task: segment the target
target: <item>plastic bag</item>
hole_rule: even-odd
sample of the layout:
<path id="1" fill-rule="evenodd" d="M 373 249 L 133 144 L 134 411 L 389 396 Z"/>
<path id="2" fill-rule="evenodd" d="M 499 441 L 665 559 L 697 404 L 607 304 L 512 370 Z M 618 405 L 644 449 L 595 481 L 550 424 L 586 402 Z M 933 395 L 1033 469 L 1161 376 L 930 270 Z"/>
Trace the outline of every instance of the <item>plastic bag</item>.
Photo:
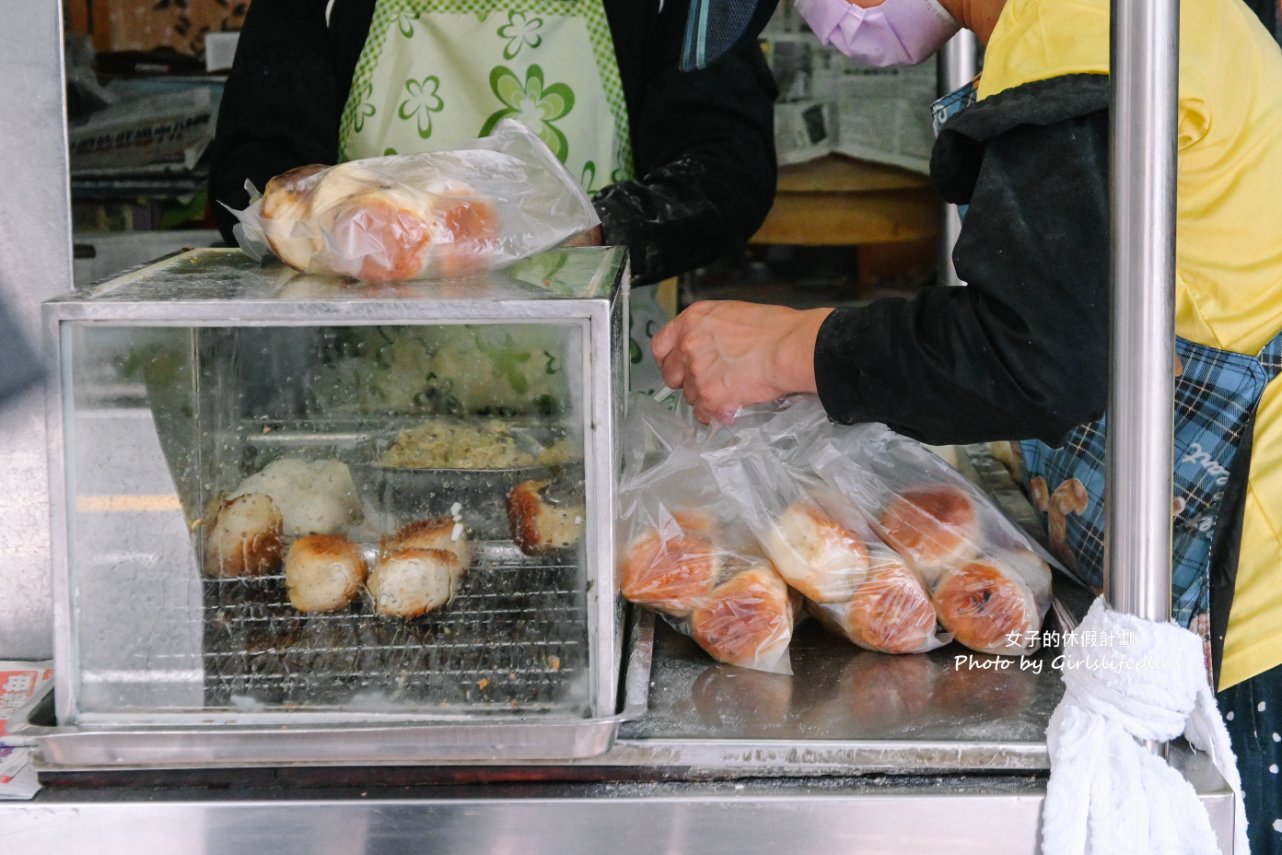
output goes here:
<path id="1" fill-rule="evenodd" d="M 960 642 L 975 651 L 1024 656 L 1038 648 L 1039 630 L 1050 605 L 1050 569 L 1046 556 L 973 485 L 922 445 L 893 433 L 883 425 L 866 425 L 833 431 L 805 453 L 812 467 L 830 488 L 852 501 L 867 515 L 876 531 L 926 582 L 941 623 Z"/>
<path id="2" fill-rule="evenodd" d="M 955 469 L 917 442 L 897 435 L 882 425 L 843 426 L 831 424 L 816 398 L 806 396 L 739 412 L 733 427 L 703 428 L 642 400 L 630 413 L 624 432 L 627 455 L 622 492 L 623 594 L 629 599 L 660 611 L 722 661 L 745 665 L 745 641 L 727 656 L 727 644 L 694 633 L 696 609 L 710 597 L 750 600 L 739 612 L 741 622 L 782 613 L 782 598 L 774 582 L 723 587 L 746 570 L 767 567 L 806 599 L 807 611 L 829 630 L 865 648 L 891 653 L 924 652 L 955 639 L 979 652 L 1024 655 L 1039 648 L 1039 629 L 1051 603 L 1048 557 Z M 779 637 L 757 632 L 754 650 L 775 652 Z"/>
<path id="3" fill-rule="evenodd" d="M 256 259 L 270 251 L 288 265 L 306 273 L 338 274 L 375 282 L 447 277 L 500 268 L 552 247 L 600 223 L 589 197 L 542 141 L 519 121 L 499 121 L 493 134 L 455 150 L 364 159 L 331 166 L 303 166 L 273 178 L 247 209 L 233 212 L 240 222 L 235 232 L 241 249 Z"/>
<path id="4" fill-rule="evenodd" d="M 931 597 L 918 573 L 896 553 L 880 541 L 857 510 L 843 497 L 829 491 L 817 490 L 815 494 L 828 517 L 849 531 L 857 531 L 867 544 L 868 564 L 860 585 L 849 600 L 833 603 L 810 602 L 808 610 L 825 628 L 864 648 L 894 654 L 924 652 L 938 648 L 952 640 L 951 634 L 939 631 L 937 613 Z"/>
<path id="5" fill-rule="evenodd" d="M 759 541 L 784 580 L 808 600 L 808 610 L 830 631 L 868 649 L 890 653 L 927 652 L 950 640 L 936 632 L 937 617 L 929 595 L 917 574 L 878 538 L 856 508 L 819 484 L 812 474 L 786 464 L 780 453 L 790 452 L 783 434 L 798 436 L 788 413 L 780 412 L 779 423 L 768 423 L 757 429 L 734 428 L 721 432 L 736 439 L 704 455 L 721 491 Z"/>
<path id="6" fill-rule="evenodd" d="M 800 599 L 792 593 L 746 528 L 725 513 L 730 509 L 721 498 L 703 457 L 708 432 L 695 429 L 657 405 L 650 406 L 639 400 L 629 413 L 624 436 L 648 437 L 647 452 L 628 456 L 620 489 L 620 588 L 625 599 L 656 611 L 718 661 L 773 673 L 791 674 L 788 650 Z"/>

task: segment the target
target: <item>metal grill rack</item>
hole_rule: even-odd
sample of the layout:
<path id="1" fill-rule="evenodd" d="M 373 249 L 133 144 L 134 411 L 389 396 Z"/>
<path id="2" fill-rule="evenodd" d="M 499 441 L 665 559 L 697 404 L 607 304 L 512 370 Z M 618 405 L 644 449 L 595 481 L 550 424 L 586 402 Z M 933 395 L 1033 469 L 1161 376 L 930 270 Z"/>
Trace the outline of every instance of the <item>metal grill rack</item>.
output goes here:
<path id="1" fill-rule="evenodd" d="M 288 602 L 283 576 L 205 581 L 202 613 L 205 706 L 216 709 L 299 708 L 318 710 L 336 707 L 449 715 L 520 711 L 582 714 L 587 704 L 587 624 L 582 576 L 571 554 L 557 561 L 523 557 L 510 543 L 477 543 L 474 565 L 460 582 L 455 600 L 442 609 L 412 622 L 375 615 L 365 594 L 340 613 L 301 615 Z"/>

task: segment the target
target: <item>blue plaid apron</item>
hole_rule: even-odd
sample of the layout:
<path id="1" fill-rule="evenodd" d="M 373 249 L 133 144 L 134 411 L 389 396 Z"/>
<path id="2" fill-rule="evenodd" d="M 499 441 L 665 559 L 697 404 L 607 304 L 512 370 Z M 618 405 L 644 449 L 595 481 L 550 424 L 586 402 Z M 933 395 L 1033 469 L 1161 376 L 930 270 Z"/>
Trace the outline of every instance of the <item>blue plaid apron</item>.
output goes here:
<path id="1" fill-rule="evenodd" d="M 1178 364 L 1174 403 L 1174 453 L 1172 619 L 1209 639 L 1209 567 L 1218 514 L 1233 459 L 1266 385 L 1282 371 L 1282 336 L 1281 332 L 1253 357 L 1176 338 Z M 1061 447 L 1054 448 L 1032 439 L 1015 444 L 1025 486 L 1044 518 L 1052 551 L 1088 585 L 1098 592 L 1103 583 L 1105 512 L 1105 419 L 1074 428 Z M 936 133 L 947 120 L 976 101 L 977 93 L 974 81 L 933 103 L 932 117 Z"/>

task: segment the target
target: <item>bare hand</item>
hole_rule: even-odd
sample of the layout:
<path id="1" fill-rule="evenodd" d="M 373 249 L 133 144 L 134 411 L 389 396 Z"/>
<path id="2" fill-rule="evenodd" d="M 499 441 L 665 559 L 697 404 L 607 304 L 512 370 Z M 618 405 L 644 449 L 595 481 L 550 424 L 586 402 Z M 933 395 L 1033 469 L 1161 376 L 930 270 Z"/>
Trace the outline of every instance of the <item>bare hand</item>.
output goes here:
<path id="1" fill-rule="evenodd" d="M 703 424 L 715 419 L 728 423 L 739 408 L 799 392 L 815 392 L 814 349 L 820 327 L 832 309 L 800 311 L 784 307 L 736 301 L 704 301 L 693 304 L 656 334 L 651 345 L 668 387 L 683 390 L 686 400 L 694 407 L 696 416 Z"/>

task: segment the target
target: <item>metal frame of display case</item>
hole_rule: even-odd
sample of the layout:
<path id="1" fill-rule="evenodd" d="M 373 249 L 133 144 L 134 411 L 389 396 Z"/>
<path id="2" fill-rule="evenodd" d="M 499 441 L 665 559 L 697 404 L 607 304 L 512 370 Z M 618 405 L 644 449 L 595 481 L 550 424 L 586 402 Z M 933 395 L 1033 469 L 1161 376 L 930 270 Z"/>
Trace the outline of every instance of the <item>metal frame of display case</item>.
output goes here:
<path id="1" fill-rule="evenodd" d="M 622 355 L 617 353 L 627 301 L 627 265 L 622 249 L 565 250 L 599 257 L 592 282 L 583 283 L 583 294 L 554 295 L 501 274 L 458 285 L 354 290 L 330 280 L 318 280 L 316 288 L 299 297 L 281 297 L 273 272 L 253 272 L 219 281 L 184 280 L 184 268 L 210 260 L 244 258 L 237 250 L 198 250 L 166 259 L 115 279 L 89 291 L 67 295 L 44 304 L 49 353 L 64 389 L 72 388 L 65 336 L 67 324 L 83 323 L 143 327 L 281 327 L 494 323 L 571 325 L 582 330 L 583 354 L 580 376 L 594 389 L 608 389 Z M 618 412 L 621 402 L 604 393 L 589 396 L 584 428 L 586 502 L 592 509 L 585 532 L 588 589 L 586 593 L 590 720 L 612 719 L 616 714 L 622 634 L 615 597 L 613 520 L 617 517 L 614 491 L 602 487 L 617 475 L 598 470 L 619 461 Z M 197 711 L 82 715 L 78 692 L 79 662 L 69 552 L 68 476 L 63 451 L 67 446 L 68 402 L 52 394 L 48 399 L 51 510 L 53 541 L 55 692 L 58 722 L 81 725 L 157 725 L 217 721 L 247 725 L 282 724 L 286 721 L 332 722 L 346 715 L 320 712 L 272 712 L 211 715 Z M 396 714 L 375 717 L 354 712 L 353 717 L 397 721 Z M 258 269 L 247 258 L 246 272 Z"/>

